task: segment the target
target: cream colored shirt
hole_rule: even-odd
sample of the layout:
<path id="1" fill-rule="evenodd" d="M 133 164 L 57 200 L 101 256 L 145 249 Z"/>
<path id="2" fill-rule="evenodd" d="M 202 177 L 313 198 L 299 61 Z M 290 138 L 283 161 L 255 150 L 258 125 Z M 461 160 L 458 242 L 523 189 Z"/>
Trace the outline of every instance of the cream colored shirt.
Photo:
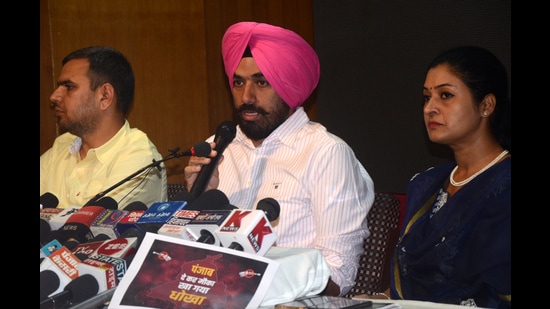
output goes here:
<path id="1" fill-rule="evenodd" d="M 150 164 L 155 160 L 160 161 L 162 157 L 146 134 L 137 128 L 131 128 L 127 120 L 124 125 L 114 137 L 102 146 L 89 150 L 86 158 L 81 160 L 79 153 L 82 140 L 78 137 L 69 133 L 65 133 L 57 137 L 52 147 L 40 156 L 40 196 L 49 191 L 59 199 L 59 208 L 65 208 L 69 206 L 82 206 L 96 195 Z M 156 168 L 149 169 L 104 195 L 111 197 L 117 201 L 119 209 L 122 209 L 130 203 L 139 200 L 149 207 L 152 203 L 167 200 L 167 177 L 163 162 L 161 172 Z"/>
<path id="2" fill-rule="evenodd" d="M 236 137 L 223 152 L 224 159 L 219 166 L 220 183 L 218 189 L 227 195 L 232 205 L 246 209 L 253 209 L 262 198 L 271 197 L 278 201 L 281 207 L 278 223 L 273 227 L 277 237 L 276 245 L 284 247 L 305 248 L 314 248 L 321 251 L 331 270 L 331 279 L 341 287 L 341 295 L 347 293 L 354 285 L 360 256 L 363 252 L 363 241 L 370 233 L 367 227 L 367 214 L 372 206 L 375 194 L 373 181 L 350 147 L 340 138 L 330 133 L 321 124 L 310 121 L 302 107 L 299 107 L 296 112 L 263 141 L 257 149 L 238 127 Z"/>

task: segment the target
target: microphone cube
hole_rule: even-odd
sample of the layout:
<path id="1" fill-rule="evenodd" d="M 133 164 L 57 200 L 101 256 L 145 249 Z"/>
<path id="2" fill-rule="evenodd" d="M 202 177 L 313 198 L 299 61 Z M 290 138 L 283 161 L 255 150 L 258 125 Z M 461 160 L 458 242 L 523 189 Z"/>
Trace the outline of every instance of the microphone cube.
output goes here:
<path id="1" fill-rule="evenodd" d="M 61 208 L 45 208 L 40 210 L 40 218 L 44 220 L 49 222 L 52 217 L 60 213 L 60 212 L 64 210 Z M 50 227 L 51 229 L 51 226 Z"/>
<path id="2" fill-rule="evenodd" d="M 116 232 L 118 235 L 122 235 L 125 231 L 131 228 L 135 228 L 139 230 L 142 230 L 138 227 L 137 222 L 141 216 L 145 213 L 145 210 L 134 210 L 136 211 L 131 211 L 118 222 L 115 227 Z"/>
<path id="3" fill-rule="evenodd" d="M 128 216 L 128 211 L 115 209 L 107 209 L 97 217 L 91 226 L 91 230 L 94 236 L 101 234 L 105 234 L 112 239 L 119 237 L 120 235 L 115 227 L 127 214 Z"/>
<path id="4" fill-rule="evenodd" d="M 171 217 L 175 214 L 175 212 L 186 207 L 188 203 L 185 201 L 171 201 L 167 202 L 157 202 L 153 203 L 137 221 L 137 224 L 141 230 L 155 233 L 161 228 L 163 224 L 167 223 Z"/>
<path id="5" fill-rule="evenodd" d="M 81 262 L 69 249 L 65 247 L 61 247 L 53 252 L 42 261 L 40 265 L 40 271 L 47 270 L 52 270 L 58 275 L 60 282 L 59 288 L 51 294 L 55 294 L 61 292 L 68 283 L 79 276 L 78 264 Z"/>
<path id="6" fill-rule="evenodd" d="M 182 209 L 177 211 L 176 211 L 174 215 L 169 219 L 167 223 L 163 224 L 161 228 L 157 232 L 158 234 L 165 235 L 188 240 L 193 241 L 197 240 L 188 232 L 186 225 L 194 219 L 200 212 L 199 210 L 188 210 Z"/>
<path id="7" fill-rule="evenodd" d="M 69 207 L 62 209 L 62 211 L 57 214 L 53 215 L 49 220 L 50 226 L 52 231 L 58 230 L 62 226 L 66 223 L 68 219 L 82 207 L 76 206 L 69 206 Z"/>
<path id="8" fill-rule="evenodd" d="M 226 219 L 216 232 L 217 236 L 220 240 L 223 247 L 228 247 L 232 248 L 235 243 L 244 249 L 242 251 L 263 256 L 275 242 L 277 237 L 273 229 L 264 212 L 260 210 L 245 210 L 240 209 L 232 211 L 231 215 Z"/>
<path id="9" fill-rule="evenodd" d="M 105 291 L 117 286 L 120 281 L 126 272 L 126 261 L 120 258 L 111 257 L 99 254 L 90 257 L 78 265 L 79 275 L 90 274 L 98 281 L 99 287 L 99 292 Z"/>

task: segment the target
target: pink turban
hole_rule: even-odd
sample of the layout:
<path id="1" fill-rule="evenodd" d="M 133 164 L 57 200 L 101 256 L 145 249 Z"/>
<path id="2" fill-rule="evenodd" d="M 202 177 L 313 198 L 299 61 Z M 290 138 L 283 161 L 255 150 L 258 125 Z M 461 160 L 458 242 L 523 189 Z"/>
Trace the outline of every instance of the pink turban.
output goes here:
<path id="1" fill-rule="evenodd" d="M 229 27 L 224 34 L 222 41 L 222 54 L 226 73 L 231 89 L 233 85 L 233 76 L 247 46 L 249 46 L 252 55 L 262 73 L 277 93 L 291 108 L 295 108 L 303 104 L 305 100 L 309 97 L 317 85 L 320 77 L 320 66 L 317 54 L 314 50 L 302 37 L 290 30 L 264 23 L 250 22 L 239 22 Z"/>

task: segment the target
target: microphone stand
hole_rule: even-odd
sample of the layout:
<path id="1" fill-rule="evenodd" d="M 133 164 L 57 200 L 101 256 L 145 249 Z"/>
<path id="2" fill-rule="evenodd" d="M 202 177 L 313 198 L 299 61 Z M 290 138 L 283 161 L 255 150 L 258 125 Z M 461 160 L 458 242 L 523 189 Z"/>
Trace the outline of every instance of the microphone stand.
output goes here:
<path id="1" fill-rule="evenodd" d="M 167 161 L 174 158 L 178 158 L 186 154 L 180 154 L 176 153 L 180 150 L 180 146 L 175 148 L 176 149 L 168 150 L 170 154 L 164 158 L 158 161 L 153 158 L 152 163 L 138 170 L 132 174 L 105 190 L 99 193 L 87 202 L 84 206 L 94 205 L 91 203 L 96 203 L 100 199 L 113 190 L 133 178 L 142 173 L 146 170 L 155 167 L 160 171 L 161 170 L 160 163 Z"/>

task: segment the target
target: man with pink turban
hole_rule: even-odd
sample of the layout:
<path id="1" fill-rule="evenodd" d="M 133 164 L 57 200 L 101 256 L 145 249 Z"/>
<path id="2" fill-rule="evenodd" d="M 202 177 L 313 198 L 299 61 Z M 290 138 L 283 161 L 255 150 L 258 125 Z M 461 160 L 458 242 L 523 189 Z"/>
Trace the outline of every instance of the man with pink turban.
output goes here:
<path id="1" fill-rule="evenodd" d="M 319 59 L 313 48 L 301 37 L 293 31 L 269 24 L 253 22 L 238 22 L 227 29 L 222 40 L 222 53 L 225 70 L 233 98 L 237 125 L 235 138 L 225 149 L 206 189 L 216 188 L 226 194 L 231 204 L 244 209 L 254 209 L 260 200 L 270 197 L 278 201 L 281 208 L 278 220 L 272 223 L 277 236 L 276 245 L 281 247 L 316 248 L 322 253 L 331 270 L 331 275 L 323 295 L 344 296 L 354 285 L 364 240 L 369 234 L 366 218 L 374 200 L 374 186 L 371 178 L 350 147 L 340 138 L 328 132 L 324 126 L 310 120 L 302 106 L 317 86 L 320 75 Z M 213 150 L 210 157 L 191 157 L 185 171 L 187 187 L 191 188 L 203 164 L 209 164 L 217 152 Z M 213 142 L 215 136 L 210 136 L 206 141 Z"/>

